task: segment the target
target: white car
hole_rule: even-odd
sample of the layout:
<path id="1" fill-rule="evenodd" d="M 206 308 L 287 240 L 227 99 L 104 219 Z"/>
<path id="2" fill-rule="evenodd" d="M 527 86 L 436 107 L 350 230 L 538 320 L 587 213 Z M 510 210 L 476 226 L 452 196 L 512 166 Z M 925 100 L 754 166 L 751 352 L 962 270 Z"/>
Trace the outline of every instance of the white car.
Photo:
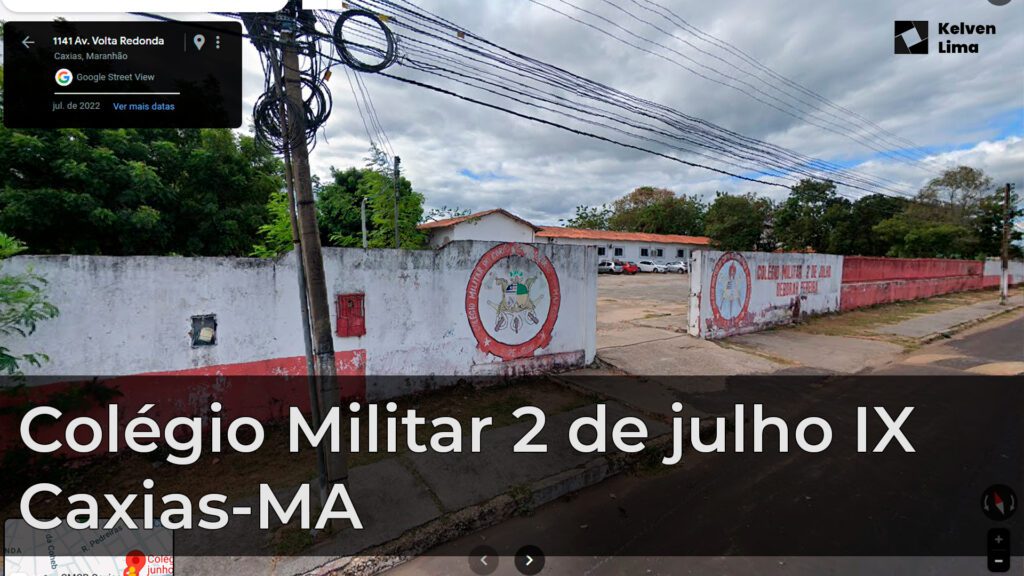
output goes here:
<path id="1" fill-rule="evenodd" d="M 620 274 L 623 272 L 623 268 L 621 264 L 618 264 L 610 260 L 601 260 L 598 265 L 598 274 L 603 273 Z"/>
<path id="2" fill-rule="evenodd" d="M 664 265 L 656 263 L 650 260 L 642 260 L 637 263 L 637 265 L 641 272 L 666 273 L 666 268 Z"/>
<path id="3" fill-rule="evenodd" d="M 676 261 L 665 264 L 665 269 L 667 272 L 680 273 L 680 274 L 688 272 L 688 263 L 684 261 Z"/>

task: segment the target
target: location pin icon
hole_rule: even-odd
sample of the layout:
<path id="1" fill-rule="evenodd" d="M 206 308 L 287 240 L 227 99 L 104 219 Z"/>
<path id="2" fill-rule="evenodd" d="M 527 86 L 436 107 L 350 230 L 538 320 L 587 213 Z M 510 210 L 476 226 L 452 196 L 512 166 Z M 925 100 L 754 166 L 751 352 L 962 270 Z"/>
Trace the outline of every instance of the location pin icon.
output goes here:
<path id="1" fill-rule="evenodd" d="M 194 36 L 193 41 L 198 50 L 202 50 L 206 40 L 204 34 L 198 34 Z"/>

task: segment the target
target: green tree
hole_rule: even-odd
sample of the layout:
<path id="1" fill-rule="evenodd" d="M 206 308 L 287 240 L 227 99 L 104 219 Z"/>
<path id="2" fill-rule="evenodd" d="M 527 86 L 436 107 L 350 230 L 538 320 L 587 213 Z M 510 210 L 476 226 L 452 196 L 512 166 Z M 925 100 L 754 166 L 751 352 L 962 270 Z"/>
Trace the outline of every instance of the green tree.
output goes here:
<path id="1" fill-rule="evenodd" d="M 326 246 L 355 247 L 362 245 L 361 221 L 360 209 L 363 198 L 367 199 L 368 246 L 375 248 L 388 248 L 394 246 L 394 182 L 387 158 L 378 150 L 372 147 L 366 168 L 331 169 L 330 179 L 325 183 L 315 178 L 314 192 L 316 199 L 318 225 L 322 244 Z M 291 227 L 286 195 L 282 193 L 270 199 L 265 208 L 269 222 L 260 229 L 260 241 L 256 242 L 251 251 L 255 255 L 266 257 L 277 256 L 291 249 Z M 423 195 L 413 190 L 411 183 L 405 177 L 399 177 L 399 225 L 402 248 L 417 249 L 426 246 L 426 235 L 416 228 L 423 218 Z"/>
<path id="2" fill-rule="evenodd" d="M 251 249 L 260 227 L 267 222 L 266 203 L 281 187 L 281 162 L 249 136 L 237 136 L 229 129 L 176 130 L 94 129 L 17 130 L 0 128 L 0 228 L 26 241 L 35 253 L 118 254 L 246 255 Z"/>
<path id="3" fill-rule="evenodd" d="M 696 196 L 677 195 L 669 189 L 643 186 L 616 200 L 612 206 L 612 213 L 608 220 L 608 229 L 623 231 L 668 234 L 680 234 L 699 235 L 703 233 L 706 205 Z"/>
<path id="4" fill-rule="evenodd" d="M 849 202 L 838 196 L 834 182 L 805 179 L 792 187 L 789 195 L 777 208 L 774 215 L 775 234 L 784 249 L 791 250 L 802 250 L 810 248 L 820 252 L 827 252 L 832 241 L 834 231 L 847 215 L 849 208 Z"/>
<path id="5" fill-rule="evenodd" d="M 955 224 L 914 219 L 905 213 L 881 222 L 873 228 L 873 232 L 884 242 L 890 245 L 886 255 L 894 257 L 913 258 L 960 258 L 969 257 L 972 250 L 970 232 L 967 228 Z"/>
<path id="6" fill-rule="evenodd" d="M 293 237 L 288 202 L 287 192 L 275 192 L 271 196 L 266 205 L 269 221 L 260 227 L 258 231 L 263 240 L 254 245 L 250 255 L 265 258 L 274 258 L 291 250 L 293 246 Z"/>
<path id="7" fill-rule="evenodd" d="M 1001 255 L 1001 251 L 1003 232 L 1003 221 L 1005 202 L 1003 189 L 995 192 L 982 198 L 979 203 L 978 214 L 974 221 L 974 235 L 977 240 L 977 248 L 980 256 L 990 256 Z M 1024 207 L 1019 196 L 1016 191 L 1011 191 L 1010 200 L 1010 258 L 1020 258 L 1022 254 L 1021 247 L 1018 243 L 1024 236 L 1021 231 L 1013 227 L 1013 223 L 1024 216 Z"/>
<path id="8" fill-rule="evenodd" d="M 323 244 L 330 246 L 355 247 L 362 246 L 361 207 L 365 191 L 360 189 L 360 185 L 368 170 L 356 168 L 349 168 L 343 171 L 332 168 L 329 182 L 318 187 L 316 196 L 317 200 L 318 223 Z M 372 217 L 373 208 L 368 199 L 367 210 L 368 232 L 373 230 Z"/>
<path id="9" fill-rule="evenodd" d="M 944 171 L 940 176 L 931 180 L 917 195 L 918 205 L 913 208 L 920 212 L 928 211 L 927 219 L 933 221 L 943 221 L 951 224 L 970 227 L 971 222 L 977 217 L 981 201 L 992 189 L 992 179 L 981 170 L 963 165 Z"/>
<path id="10" fill-rule="evenodd" d="M 771 225 L 773 209 L 772 202 L 766 198 L 760 198 L 751 193 L 743 195 L 734 195 L 718 192 L 715 199 L 708 209 L 705 219 L 704 231 L 711 239 L 715 247 L 722 250 L 730 250 L 747 251 L 751 250 L 770 251 L 775 248 L 774 241 L 771 237 Z"/>
<path id="11" fill-rule="evenodd" d="M 367 198 L 369 211 L 369 246 L 376 248 L 394 247 L 395 209 L 395 194 L 398 193 L 398 227 L 401 247 L 407 249 L 419 249 L 426 245 L 426 235 L 416 227 L 423 220 L 423 195 L 413 190 L 410 182 L 403 176 L 399 177 L 396 190 L 393 165 L 385 153 L 374 144 L 371 144 L 370 155 L 367 159 L 367 167 L 359 183 L 359 195 Z"/>
<path id="12" fill-rule="evenodd" d="M 972 258 L 998 255 L 1000 251 L 1002 223 L 1002 194 L 992 190 L 992 179 L 981 170 L 965 166 L 958 166 L 929 181 L 912 200 L 907 202 L 901 212 L 879 223 L 873 229 L 878 238 L 889 245 L 887 252 L 889 256 L 916 257 Z"/>
<path id="13" fill-rule="evenodd" d="M 858 199 L 850 205 L 844 204 L 837 204 L 827 218 L 834 223 L 828 243 L 828 252 L 847 255 L 886 256 L 892 244 L 872 231 L 878 224 L 903 212 L 908 204 L 907 199 L 877 194 L 871 194 Z"/>
<path id="14" fill-rule="evenodd" d="M 30 271 L 22 274 L 0 274 L 0 336 L 6 338 L 14 336 L 27 337 L 34 332 L 39 322 L 56 317 L 59 312 L 57 308 L 46 300 L 44 292 L 46 285 L 46 280 Z M 0 373 L 8 375 L 16 375 L 21 373 L 20 368 L 23 362 L 38 367 L 49 358 L 44 354 L 34 353 L 15 354 L 6 346 L 0 343 Z M 25 244 L 0 231 L 0 261 L 26 250 Z"/>
<path id="15" fill-rule="evenodd" d="M 568 219 L 559 219 L 560 223 L 569 228 L 574 228 L 596 230 L 609 230 L 609 223 L 612 213 L 612 209 L 606 205 L 596 206 L 587 206 L 581 205 L 576 207 L 574 216 Z"/>
<path id="16" fill-rule="evenodd" d="M 368 199 L 369 220 L 373 227 L 369 232 L 369 246 L 375 248 L 388 248 L 394 246 L 394 188 L 393 179 L 375 171 L 365 172 L 360 184 L 359 192 Z M 399 228 L 401 247 L 407 249 L 420 249 L 426 245 L 426 235 L 416 227 L 424 215 L 422 206 L 424 198 L 420 193 L 413 191 L 411 184 L 405 177 L 399 177 Z"/>

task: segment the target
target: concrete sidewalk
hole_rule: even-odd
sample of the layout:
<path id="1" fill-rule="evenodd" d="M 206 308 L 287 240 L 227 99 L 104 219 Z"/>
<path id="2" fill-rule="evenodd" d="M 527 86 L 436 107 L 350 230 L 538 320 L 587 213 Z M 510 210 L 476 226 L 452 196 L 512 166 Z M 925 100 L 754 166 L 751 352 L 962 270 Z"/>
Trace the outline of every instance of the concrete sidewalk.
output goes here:
<path id="1" fill-rule="evenodd" d="M 901 361 L 907 353 L 918 346 L 950 335 L 974 325 L 1024 307 L 1024 295 L 1016 290 L 1007 306 L 1000 305 L 997 297 L 981 302 L 923 314 L 897 322 L 863 327 L 864 336 L 840 336 L 814 333 L 813 329 L 807 330 L 783 328 L 726 339 L 725 344 L 765 355 L 778 361 L 822 373 L 853 373 L 870 370 Z"/>
<path id="2" fill-rule="evenodd" d="M 681 314 L 598 323 L 598 358 L 614 371 L 637 375 L 713 376 L 780 373 L 795 374 L 842 374 L 874 369 L 896 362 L 917 345 L 950 335 L 980 322 L 1024 307 L 1024 293 L 1015 289 L 1007 306 L 1000 305 L 994 293 L 989 300 L 921 314 L 904 320 L 871 319 L 872 324 L 859 325 L 855 335 L 833 335 L 815 328 L 813 319 L 804 327 L 786 327 L 714 341 L 707 341 L 681 334 Z M 613 388 L 608 390 L 592 390 L 612 397 L 629 405 L 642 408 L 646 401 L 634 397 L 629 390 L 618 391 Z M 831 322 L 843 322 L 844 315 L 839 314 Z M 607 380 L 600 385 L 609 388 Z"/>
<path id="3" fill-rule="evenodd" d="M 998 299 L 956 308 L 941 312 L 921 316 L 890 325 L 878 327 L 875 332 L 881 334 L 889 334 L 921 340 L 933 339 L 949 333 L 959 327 L 963 327 L 1024 306 L 1024 296 L 1016 290 L 1011 296 L 1007 305 L 1000 305 Z"/>

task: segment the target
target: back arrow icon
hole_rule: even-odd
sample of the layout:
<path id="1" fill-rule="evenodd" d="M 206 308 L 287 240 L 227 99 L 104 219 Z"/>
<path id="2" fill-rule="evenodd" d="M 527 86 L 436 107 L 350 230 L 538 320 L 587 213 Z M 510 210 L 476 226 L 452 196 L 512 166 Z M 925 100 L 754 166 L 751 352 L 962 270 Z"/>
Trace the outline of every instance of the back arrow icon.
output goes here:
<path id="1" fill-rule="evenodd" d="M 483 566 L 488 566 L 487 561 L 487 556 L 482 556 L 480 560 L 481 564 L 485 565 Z"/>
<path id="2" fill-rule="evenodd" d="M 26 36 L 23 40 L 22 42 L 23 46 L 27 49 L 30 49 L 30 45 L 35 43 L 34 41 L 30 40 L 30 36 Z"/>

